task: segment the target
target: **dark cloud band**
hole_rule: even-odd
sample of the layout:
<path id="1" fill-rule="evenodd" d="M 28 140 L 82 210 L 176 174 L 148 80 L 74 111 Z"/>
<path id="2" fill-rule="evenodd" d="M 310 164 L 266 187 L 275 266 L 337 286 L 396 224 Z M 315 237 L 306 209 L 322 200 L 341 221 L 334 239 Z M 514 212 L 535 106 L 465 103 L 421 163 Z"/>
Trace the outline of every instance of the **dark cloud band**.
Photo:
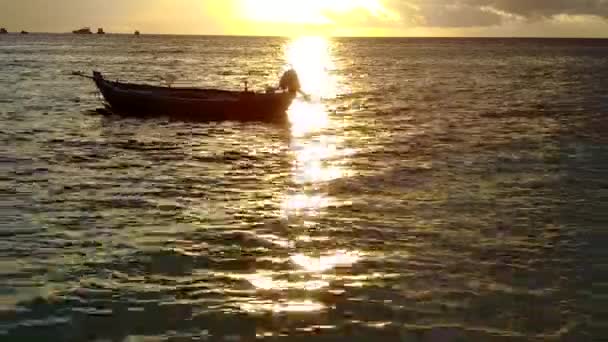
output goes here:
<path id="1" fill-rule="evenodd" d="M 527 20 L 549 19 L 561 15 L 581 15 L 608 18 L 608 0 L 386 0 L 385 2 L 388 7 L 398 12 L 404 20 L 416 25 L 438 27 L 461 27 L 501 25 L 504 21 L 516 18 Z"/>

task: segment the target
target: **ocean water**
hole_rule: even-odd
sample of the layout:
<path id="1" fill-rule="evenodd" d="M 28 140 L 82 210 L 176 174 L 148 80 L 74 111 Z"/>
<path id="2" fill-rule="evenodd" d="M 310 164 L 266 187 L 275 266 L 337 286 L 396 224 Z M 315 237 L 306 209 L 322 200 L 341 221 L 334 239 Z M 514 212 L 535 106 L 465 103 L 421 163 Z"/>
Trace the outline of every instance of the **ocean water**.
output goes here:
<path id="1" fill-rule="evenodd" d="M 608 40 L 262 38 L 89 35 L 0 35 L 0 340 L 5 341 L 480 341 L 600 341 L 607 326 L 596 318 L 606 314 L 606 259 L 601 234 L 607 223 L 608 173 L 607 115 L 608 109 Z M 312 100 L 296 99 L 289 111 L 290 126 L 232 122 L 204 124 L 155 119 L 141 120 L 99 115 L 102 103 L 91 81 L 70 77 L 72 71 L 100 70 L 120 80 L 241 89 L 245 79 L 256 90 L 275 84 L 283 69 L 294 66 Z"/>

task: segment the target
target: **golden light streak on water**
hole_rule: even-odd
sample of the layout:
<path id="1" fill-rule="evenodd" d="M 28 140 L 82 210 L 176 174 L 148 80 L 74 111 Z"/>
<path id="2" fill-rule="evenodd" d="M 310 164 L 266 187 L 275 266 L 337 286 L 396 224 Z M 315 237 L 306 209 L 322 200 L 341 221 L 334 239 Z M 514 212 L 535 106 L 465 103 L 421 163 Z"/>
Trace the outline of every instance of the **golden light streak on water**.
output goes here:
<path id="1" fill-rule="evenodd" d="M 358 262 L 360 258 L 360 254 L 356 252 L 346 251 L 337 251 L 335 253 L 318 257 L 312 257 L 301 254 L 297 254 L 291 257 L 292 262 L 293 262 L 300 267 L 309 272 L 324 272 L 339 267 L 348 267 Z"/>
<path id="2" fill-rule="evenodd" d="M 306 300 L 302 301 L 274 302 L 263 301 L 255 302 L 245 303 L 240 306 L 243 311 L 250 313 L 270 312 L 277 313 L 297 313 L 316 312 L 324 310 L 325 306 L 321 303 L 310 300 Z"/>

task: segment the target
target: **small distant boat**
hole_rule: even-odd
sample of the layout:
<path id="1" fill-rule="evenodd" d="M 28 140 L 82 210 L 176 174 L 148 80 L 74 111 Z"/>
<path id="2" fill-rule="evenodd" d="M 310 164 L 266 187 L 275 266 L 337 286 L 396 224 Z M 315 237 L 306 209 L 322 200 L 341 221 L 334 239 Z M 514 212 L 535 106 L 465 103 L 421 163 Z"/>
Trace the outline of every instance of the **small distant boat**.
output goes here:
<path id="1" fill-rule="evenodd" d="M 294 71 L 288 71 L 281 80 L 281 91 L 274 90 L 264 93 L 248 91 L 246 84 L 244 91 L 234 91 L 214 89 L 186 88 L 176 88 L 126 83 L 106 80 L 101 73 L 93 71 L 93 77 L 77 72 L 72 74 L 92 79 L 103 96 L 110 110 L 114 113 L 122 115 L 142 117 L 167 116 L 173 119 L 192 121 L 250 121 L 273 122 L 285 122 L 287 118 L 287 111 L 300 88 L 297 76 Z"/>
<path id="2" fill-rule="evenodd" d="M 98 28 L 97 33 L 98 34 L 102 35 L 106 33 L 104 31 L 103 28 Z"/>
<path id="3" fill-rule="evenodd" d="M 30 33 L 27 31 L 22 30 L 20 33 L 21 34 L 25 34 L 23 35 L 28 34 Z"/>
<path id="4" fill-rule="evenodd" d="M 4 28 L 0 28 L 0 34 L 8 34 L 8 31 Z"/>
<path id="5" fill-rule="evenodd" d="M 87 27 L 72 31 L 74 35 L 75 34 L 92 34 L 92 32 L 90 28 Z"/>
<path id="6" fill-rule="evenodd" d="M 140 31 L 136 30 L 134 33 L 134 35 L 139 36 L 140 35 Z"/>

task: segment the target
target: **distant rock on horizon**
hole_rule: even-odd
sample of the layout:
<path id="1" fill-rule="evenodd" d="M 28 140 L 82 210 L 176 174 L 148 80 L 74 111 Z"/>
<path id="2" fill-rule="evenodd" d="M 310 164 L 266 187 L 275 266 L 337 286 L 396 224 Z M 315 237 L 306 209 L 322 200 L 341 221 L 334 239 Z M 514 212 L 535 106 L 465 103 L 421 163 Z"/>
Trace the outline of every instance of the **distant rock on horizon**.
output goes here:
<path id="1" fill-rule="evenodd" d="M 89 27 L 85 27 L 77 30 L 71 31 L 75 34 L 92 34 L 92 32 Z"/>

